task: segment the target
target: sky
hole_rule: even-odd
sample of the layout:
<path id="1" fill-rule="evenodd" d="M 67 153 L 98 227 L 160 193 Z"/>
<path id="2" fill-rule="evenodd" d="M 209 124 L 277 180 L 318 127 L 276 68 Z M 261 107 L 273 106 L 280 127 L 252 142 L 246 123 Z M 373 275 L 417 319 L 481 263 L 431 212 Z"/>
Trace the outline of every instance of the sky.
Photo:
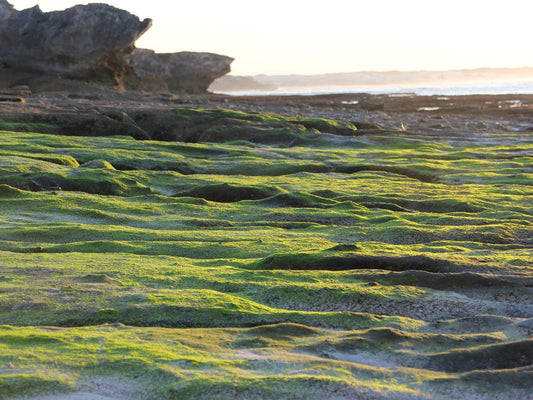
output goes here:
<path id="1" fill-rule="evenodd" d="M 153 26 L 136 43 L 136 47 L 153 49 L 159 52 L 193 51 L 217 53 L 234 57 L 231 75 L 284 74 L 313 74 L 364 71 L 466 69 L 484 67 L 514 67 L 533 66 L 533 32 L 530 25 L 533 12 L 533 0 L 267 0 L 107 0 L 108 4 L 127 10 L 141 19 L 153 18 Z M 18 11 L 38 4 L 43 11 L 61 10 L 77 4 L 88 4 L 82 0 L 8 0 Z"/>

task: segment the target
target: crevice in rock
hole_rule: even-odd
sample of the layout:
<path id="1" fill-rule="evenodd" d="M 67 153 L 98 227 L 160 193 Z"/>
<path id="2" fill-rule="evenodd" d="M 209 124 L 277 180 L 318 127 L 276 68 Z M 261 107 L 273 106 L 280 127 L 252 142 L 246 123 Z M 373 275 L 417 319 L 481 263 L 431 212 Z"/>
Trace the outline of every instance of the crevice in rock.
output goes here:
<path id="1" fill-rule="evenodd" d="M 358 255 L 353 254 L 340 256 L 326 256 L 318 254 L 300 253 L 288 253 L 286 254 L 275 254 L 249 265 L 249 269 L 270 270 L 323 270 L 334 271 L 355 270 L 378 269 L 392 271 L 405 271 L 412 270 L 438 273 L 461 272 L 468 266 L 453 263 L 449 261 L 436 259 L 424 256 L 407 256 L 401 257 Z"/>
<path id="2" fill-rule="evenodd" d="M 224 183 L 222 184 L 204 185 L 188 190 L 181 191 L 175 194 L 174 197 L 193 197 L 202 198 L 206 200 L 223 203 L 237 202 L 244 200 L 256 200 L 271 197 L 273 193 L 279 193 L 279 189 L 272 187 L 265 187 L 259 188 L 255 187 L 237 186 Z"/>

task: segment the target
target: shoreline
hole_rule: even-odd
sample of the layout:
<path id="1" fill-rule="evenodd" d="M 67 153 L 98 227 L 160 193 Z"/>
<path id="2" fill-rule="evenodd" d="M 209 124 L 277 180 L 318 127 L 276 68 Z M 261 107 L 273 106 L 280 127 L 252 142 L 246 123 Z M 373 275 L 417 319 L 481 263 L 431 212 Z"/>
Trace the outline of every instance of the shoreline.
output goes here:
<path id="1" fill-rule="evenodd" d="M 68 121 L 72 119 L 82 119 L 101 120 L 105 126 L 109 119 L 122 119 L 116 115 L 144 112 L 154 114 L 177 108 L 227 109 L 244 112 L 277 114 L 287 116 L 326 118 L 354 123 L 362 134 L 383 131 L 410 131 L 440 134 L 469 135 L 473 133 L 515 133 L 531 134 L 533 130 L 533 95 L 523 94 L 489 95 L 433 96 L 403 95 L 399 96 L 395 94 L 375 95 L 365 93 L 317 95 L 279 96 L 232 96 L 209 93 L 201 95 L 187 95 L 167 93 L 117 92 L 108 91 L 85 93 L 50 92 L 27 95 L 24 91 L 4 92 L 0 96 L 0 120 L 4 122 L 40 122 L 56 119 Z M 126 128 L 121 134 L 127 134 Z"/>
<path id="2" fill-rule="evenodd" d="M 373 95 L 389 95 L 448 96 L 487 95 L 529 94 L 533 94 L 533 80 L 518 82 L 513 81 L 475 82 L 450 82 L 446 84 L 435 82 L 406 84 L 374 84 L 354 86 L 345 86 L 341 85 L 337 86 L 281 86 L 274 89 L 226 90 L 218 90 L 215 86 L 214 93 L 233 96 L 283 96 L 306 95 L 327 95 L 367 93 Z"/>
<path id="3" fill-rule="evenodd" d="M 222 109 L 223 105 L 244 106 L 254 103 L 259 107 L 268 107 L 274 104 L 297 106 L 310 106 L 318 108 L 329 108 L 339 111 L 364 111 L 368 112 L 377 111 L 398 113 L 407 112 L 436 111 L 448 113 L 513 112 L 522 111 L 527 112 L 533 110 L 533 94 L 478 94 L 456 95 L 420 95 L 413 93 L 391 93 L 375 94 L 362 92 L 354 93 L 280 95 L 232 95 L 208 92 L 204 94 L 185 94 L 165 92 L 113 91 L 108 90 L 84 92 L 52 92 L 30 93 L 23 89 L 0 90 L 0 112 L 35 108 L 45 110 L 48 105 L 52 109 L 66 109 L 70 107 L 86 107 L 91 104 L 102 106 L 114 107 L 145 108 L 181 106 L 219 105 Z"/>

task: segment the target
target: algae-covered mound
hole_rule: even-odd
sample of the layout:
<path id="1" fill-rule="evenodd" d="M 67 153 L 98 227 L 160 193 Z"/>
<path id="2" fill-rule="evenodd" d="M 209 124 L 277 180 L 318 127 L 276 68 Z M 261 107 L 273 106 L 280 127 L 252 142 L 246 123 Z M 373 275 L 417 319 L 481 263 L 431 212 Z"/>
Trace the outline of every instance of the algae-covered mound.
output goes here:
<path id="1" fill-rule="evenodd" d="M 117 131 L 95 123 L 84 131 L 70 130 L 67 118 L 4 122 L 0 136 L 0 399 L 38 398 L 69 395 L 133 399 L 311 399 L 449 399 L 464 398 L 495 399 L 528 398 L 532 376 L 533 284 L 532 264 L 531 157 L 533 142 L 519 133 L 466 142 L 433 135 L 360 134 L 348 122 L 237 111 L 184 109 L 129 112 L 113 119 Z"/>
<path id="2" fill-rule="evenodd" d="M 356 136 L 357 127 L 350 123 L 321 118 L 285 117 L 279 115 L 262 113 L 246 113 L 232 110 L 212 109 L 195 109 L 179 108 L 174 110 L 159 110 L 120 112 L 113 111 L 103 112 L 60 112 L 49 114 L 34 114 L 30 116 L 23 114 L 9 114 L 0 121 L 0 129 L 15 131 L 29 131 L 70 135 L 95 136 L 114 136 L 121 135 L 130 136 L 136 139 L 147 139 L 167 141 L 180 141 L 196 143 L 207 142 L 225 142 L 240 141 L 244 144 L 249 143 L 277 145 L 285 146 L 306 143 L 317 139 L 321 133 L 344 136 Z"/>

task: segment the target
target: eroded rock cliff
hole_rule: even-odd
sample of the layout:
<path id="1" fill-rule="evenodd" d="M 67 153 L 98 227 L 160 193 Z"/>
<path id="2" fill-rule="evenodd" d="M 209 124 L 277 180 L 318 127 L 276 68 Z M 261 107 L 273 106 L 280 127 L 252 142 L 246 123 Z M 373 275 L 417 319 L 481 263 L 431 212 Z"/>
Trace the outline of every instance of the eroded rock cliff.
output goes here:
<path id="1" fill-rule="evenodd" d="M 194 53 L 186 52 L 167 54 L 158 54 L 150 50 L 135 50 L 135 41 L 152 26 L 152 19 L 141 20 L 128 12 L 105 4 L 78 5 L 62 11 L 44 12 L 37 6 L 19 12 L 6 0 L 0 0 L 0 88 L 22 85 L 28 85 L 34 90 L 49 90 L 73 87 L 80 88 L 80 83 L 68 84 L 72 80 L 122 89 L 167 90 L 179 92 L 205 92 L 213 80 L 229 72 L 232 58 L 209 53 Z"/>
<path id="2" fill-rule="evenodd" d="M 75 6 L 66 10 L 43 13 L 38 6 L 21 11 L 12 10 L 9 14 L 9 3 L 5 2 L 6 17 L 0 29 L 0 58 L 6 64 L 15 69 L 78 77 L 84 76 L 97 64 L 115 52 L 124 53 L 132 49 L 135 42 L 153 23 L 150 19 L 141 20 L 132 14 L 105 4 L 92 4 Z"/>

